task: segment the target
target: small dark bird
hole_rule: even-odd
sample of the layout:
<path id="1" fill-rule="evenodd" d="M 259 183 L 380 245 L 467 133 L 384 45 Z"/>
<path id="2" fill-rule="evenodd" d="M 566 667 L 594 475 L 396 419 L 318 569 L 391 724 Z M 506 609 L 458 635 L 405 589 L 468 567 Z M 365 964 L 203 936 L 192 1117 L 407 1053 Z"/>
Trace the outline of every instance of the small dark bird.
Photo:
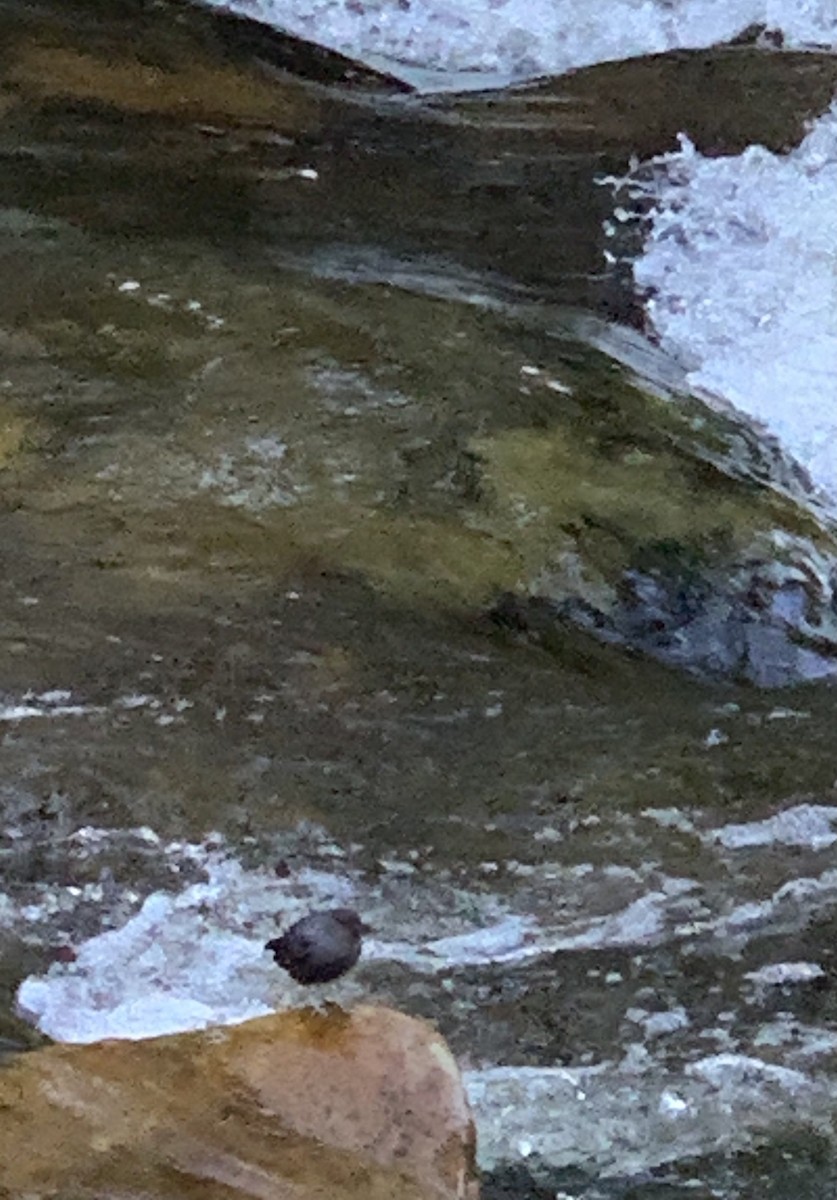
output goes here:
<path id="1" fill-rule="evenodd" d="M 357 913 L 350 909 L 338 908 L 314 912 L 297 921 L 281 936 L 266 943 L 265 948 L 273 953 L 276 963 L 285 969 L 295 981 L 302 984 L 325 983 L 338 978 L 344 974 L 357 962 L 361 952 L 362 934 L 368 930 Z"/>

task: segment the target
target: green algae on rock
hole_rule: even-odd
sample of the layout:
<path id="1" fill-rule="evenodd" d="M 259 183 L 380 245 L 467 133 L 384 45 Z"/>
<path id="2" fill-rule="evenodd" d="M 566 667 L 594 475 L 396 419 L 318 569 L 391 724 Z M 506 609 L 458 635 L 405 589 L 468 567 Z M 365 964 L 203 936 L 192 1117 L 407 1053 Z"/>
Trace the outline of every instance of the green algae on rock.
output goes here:
<path id="1" fill-rule="evenodd" d="M 552 621 L 574 623 L 600 639 L 645 652 L 661 661 L 705 674 L 772 686 L 832 674 L 837 670 L 837 625 L 833 605 L 837 541 L 825 508 L 799 472 L 767 438 L 760 439 L 746 422 L 685 397 L 663 398 L 612 373 L 605 403 L 601 402 L 594 363 L 580 402 L 548 429 L 514 429 L 474 440 L 471 445 L 480 499 L 468 522 L 513 544 L 526 565 L 515 594 L 522 623 L 543 634 Z"/>

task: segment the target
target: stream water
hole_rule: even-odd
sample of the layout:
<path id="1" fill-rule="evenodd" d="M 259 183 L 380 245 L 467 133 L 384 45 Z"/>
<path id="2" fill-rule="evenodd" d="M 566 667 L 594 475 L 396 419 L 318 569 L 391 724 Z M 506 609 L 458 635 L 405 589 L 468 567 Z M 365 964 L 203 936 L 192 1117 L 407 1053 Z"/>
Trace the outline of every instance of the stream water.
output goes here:
<path id="1" fill-rule="evenodd" d="M 374 997 L 434 1019 L 464 1063 L 478 1122 L 486 1196 L 569 1196 L 582 1200 L 817 1200 L 837 1192 L 834 953 L 837 918 L 837 752 L 834 689 L 826 683 L 770 691 L 692 677 L 563 625 L 540 638 L 494 600 L 517 568 L 515 537 L 464 519 L 479 501 L 478 449 L 517 430 L 544 431 L 572 389 L 621 377 L 576 336 L 583 317 L 642 323 L 626 274 L 604 269 L 613 194 L 596 181 L 625 172 L 631 155 L 669 150 L 688 109 L 694 138 L 735 152 L 757 137 L 779 152 L 828 104 L 837 70 L 827 56 L 719 57 L 715 70 L 760 80 L 722 121 L 695 64 L 612 64 L 571 99 L 419 102 L 371 73 L 346 82 L 332 60 L 256 67 L 253 50 L 199 11 L 118 3 L 1 5 L 4 125 L 0 137 L 0 613 L 0 866 L 0 1035 L 11 1052 L 48 1037 L 84 1040 L 235 1020 L 289 1002 L 260 947 L 282 922 L 313 903 L 352 900 L 375 928 L 363 964 L 339 994 Z M 761 98 L 783 76 L 784 101 L 760 111 Z M 615 491 L 613 509 L 662 501 Z M 615 103 L 631 85 L 635 115 Z"/>

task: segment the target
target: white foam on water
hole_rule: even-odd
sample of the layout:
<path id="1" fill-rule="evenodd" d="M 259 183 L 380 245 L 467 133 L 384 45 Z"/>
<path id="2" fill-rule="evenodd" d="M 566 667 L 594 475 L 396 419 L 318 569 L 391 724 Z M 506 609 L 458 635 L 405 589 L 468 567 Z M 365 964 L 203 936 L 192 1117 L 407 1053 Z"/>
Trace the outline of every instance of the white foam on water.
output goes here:
<path id="1" fill-rule="evenodd" d="M 805 47 L 837 47 L 837 13 L 832 0 L 648 0 L 480 0 L 310 0 L 202 0 L 207 5 L 248 17 L 374 65 L 386 66 L 418 86 L 485 86 L 479 75 L 492 73 L 491 85 L 507 80 L 559 73 L 596 63 L 682 48 L 704 47 L 728 41 L 755 24 L 782 33 L 786 45 Z M 430 79 L 410 74 L 409 66 L 439 73 Z M 444 78 L 465 73 L 477 73 L 468 79 Z"/>
<path id="2" fill-rule="evenodd" d="M 64 716 L 78 716 L 103 713 L 105 711 L 102 707 L 73 702 L 72 695 L 69 691 L 62 689 L 54 689 L 40 693 L 28 691 L 18 700 L 12 700 L 8 697 L 0 697 L 0 722 L 14 722 L 35 718 L 52 718 Z"/>
<path id="3" fill-rule="evenodd" d="M 17 1010 L 55 1041 L 85 1042 L 108 1037 L 141 1038 L 220 1024 L 234 1024 L 270 1012 L 334 998 L 345 1004 L 369 994 L 382 999 L 376 965 L 397 964 L 428 980 L 438 976 L 442 985 L 452 969 L 522 968 L 555 955 L 618 948 L 633 950 L 697 936 L 732 940 L 738 948 L 770 927 L 801 926 L 810 914 L 834 903 L 837 870 L 816 878 L 790 879 L 765 899 L 712 913 L 696 881 L 590 864 L 564 869 L 554 864 L 526 879 L 521 911 L 512 911 L 503 897 L 450 886 L 430 876 L 387 874 L 385 887 L 341 867 L 302 865 L 279 877 L 273 869 L 247 869 L 225 849 L 218 834 L 201 843 L 161 843 L 151 829 L 125 831 L 161 853 L 170 864 L 186 863 L 205 872 L 205 880 L 150 894 L 135 913 L 118 926 L 76 944 L 42 974 L 25 978 L 17 991 Z M 360 967 L 325 992 L 297 986 L 273 962 L 264 942 L 312 909 L 349 905 L 357 907 L 374 932 L 365 941 Z M 44 891 L 33 905 L 0 902 L 1 923 L 20 932 L 41 928 L 51 913 L 68 911 L 63 888 Z M 688 1015 L 674 1010 L 665 1014 L 636 1014 L 650 1022 L 646 1037 L 669 1033 L 682 1026 Z M 79 845 L 100 843 L 97 830 L 80 830 Z M 604 978 L 604 983 L 621 981 L 618 972 Z M 781 981 L 789 981 L 796 967 L 790 966 Z"/>
<path id="4" fill-rule="evenodd" d="M 190 884 L 177 893 L 155 891 L 121 927 L 108 930 L 74 946 L 74 960 L 54 962 L 44 974 L 25 978 L 17 992 L 17 1010 L 55 1041 L 86 1042 L 107 1037 L 142 1038 L 218 1024 L 233 1024 L 279 1009 L 311 1003 L 313 993 L 292 983 L 265 952 L 265 940 L 313 908 L 355 904 L 374 929 L 391 934 L 365 938 L 362 964 L 397 963 L 426 976 L 445 975 L 454 967 L 524 966 L 556 952 L 657 944 L 668 936 L 667 907 L 694 886 L 690 881 L 667 880 L 661 888 L 626 903 L 617 899 L 611 912 L 548 920 L 509 912 L 503 901 L 490 895 L 457 890 L 455 901 L 432 880 L 409 878 L 404 885 L 411 899 L 406 912 L 393 905 L 393 878 L 389 877 L 387 898 L 374 887 L 343 873 L 302 868 L 281 879 L 268 870 L 248 870 L 224 851 L 186 844 L 166 847 L 167 856 L 191 858 L 206 871 L 207 881 Z M 334 985 L 344 1002 L 365 995 L 362 969 Z M 39 922 L 48 897 L 29 914 L 18 911 L 17 917 Z M 428 931 L 442 929 L 443 936 L 428 939 Z"/>
<path id="5" fill-rule="evenodd" d="M 766 1129 L 785 1130 L 790 1122 L 818 1127 L 821 1120 L 833 1120 L 837 1096 L 825 1074 L 812 1074 L 751 1055 L 729 1052 L 707 1056 L 684 1066 L 660 1061 L 633 1045 L 620 1062 L 604 1061 L 592 1067 L 487 1067 L 465 1071 L 464 1079 L 479 1131 L 479 1161 L 484 1170 L 526 1159 L 556 1168 L 579 1168 L 599 1179 L 624 1179 L 640 1172 L 646 1179 L 652 1167 L 718 1155 L 731 1155 L 765 1136 Z"/>
<path id="6" fill-rule="evenodd" d="M 738 156 L 705 159 L 684 136 L 679 151 L 656 159 L 650 166 L 654 183 L 638 186 L 654 197 L 646 248 L 633 267 L 637 286 L 651 293 L 645 310 L 662 348 L 685 365 L 688 386 L 711 402 L 728 402 L 774 436 L 832 502 L 837 498 L 837 135 L 836 104 L 814 124 L 800 146 L 783 156 L 754 145 Z"/>
<path id="7" fill-rule="evenodd" d="M 139 911 L 122 926 L 90 938 L 77 947 L 73 963 L 54 963 L 44 975 L 27 977 L 17 991 L 17 1008 L 46 1034 L 59 1041 L 86 1042 L 109 1037 L 134 1039 L 201 1028 L 211 1024 L 234 1024 L 281 1008 L 285 976 L 271 965 L 264 941 L 276 932 L 276 916 L 280 913 L 284 924 L 296 919 L 310 907 L 343 905 L 352 901 L 354 889 L 347 878 L 308 868 L 296 872 L 293 895 L 287 882 L 266 871 L 248 871 L 232 858 L 187 844 L 180 848 L 186 858 L 193 857 L 205 867 L 208 880 L 188 886 L 178 893 L 155 892 L 148 896 Z"/>
<path id="8" fill-rule="evenodd" d="M 780 987 L 796 984 L 805 984 L 826 978 L 826 973 L 820 964 L 802 961 L 800 962 L 789 962 L 771 963 L 757 970 L 745 973 L 744 977 L 759 986 L 768 987 Z"/>
<path id="9" fill-rule="evenodd" d="M 704 840 L 709 843 L 715 842 L 730 850 L 780 845 L 803 847 L 817 852 L 832 846 L 837 839 L 837 806 L 804 803 L 790 807 L 764 820 L 730 824 L 708 831 L 704 836 Z"/>
<path id="10" fill-rule="evenodd" d="M 706 159 L 683 137 L 681 150 L 655 160 L 655 208 L 645 252 L 635 265 L 636 283 L 654 293 L 646 311 L 660 345 L 686 367 L 688 385 L 707 399 L 733 405 L 773 434 L 827 496 L 837 501 L 837 226 L 834 215 L 837 186 L 837 108 L 817 121 L 800 147 L 785 156 L 754 146 L 735 157 Z M 205 0 L 205 4 L 248 16 L 362 60 L 385 59 L 407 78 L 411 68 L 439 74 L 428 86 L 480 86 L 480 73 L 493 84 L 662 51 L 724 43 L 753 25 L 781 33 L 787 47 L 837 49 L 837 6 L 830 0 L 606 0 L 389 0 Z"/>
<path id="11" fill-rule="evenodd" d="M 718 1088 L 734 1084 L 741 1088 L 751 1089 L 756 1095 L 760 1095 L 766 1087 L 771 1085 L 793 1093 L 810 1090 L 810 1078 L 802 1072 L 764 1061 L 756 1057 L 733 1053 L 722 1053 L 706 1057 L 686 1067 L 686 1074 L 706 1081 Z"/>

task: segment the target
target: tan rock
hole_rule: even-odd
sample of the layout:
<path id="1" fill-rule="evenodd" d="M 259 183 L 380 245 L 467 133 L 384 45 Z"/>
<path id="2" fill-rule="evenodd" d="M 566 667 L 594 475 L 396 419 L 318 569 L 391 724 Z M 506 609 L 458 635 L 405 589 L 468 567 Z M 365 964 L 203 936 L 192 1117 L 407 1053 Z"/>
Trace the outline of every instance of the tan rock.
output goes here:
<path id="1" fill-rule="evenodd" d="M 229 1200 L 231 1191 L 270 1200 L 409 1200 L 476 1199 L 473 1126 L 456 1064 L 443 1039 L 427 1024 L 389 1009 L 365 1006 L 351 1012 L 307 1010 L 278 1014 L 237 1026 L 134 1042 L 112 1041 L 83 1046 L 56 1045 L 20 1057 L 0 1073 L 0 1189 L 4 1197 L 40 1196 L 143 1194 L 145 1199 L 193 1194 L 204 1200 Z"/>
<path id="2" fill-rule="evenodd" d="M 12 85 L 21 89 L 30 103 L 62 97 L 79 101 L 95 102 L 129 112 L 180 116 L 199 120 L 276 121 L 283 125 L 310 122 L 316 107 L 311 100 L 302 100 L 300 87 L 281 87 L 254 72 L 193 57 L 192 61 L 167 70 L 136 59 L 128 48 L 118 61 L 75 49 L 23 44 L 16 49 L 15 63 L 8 77 Z"/>

